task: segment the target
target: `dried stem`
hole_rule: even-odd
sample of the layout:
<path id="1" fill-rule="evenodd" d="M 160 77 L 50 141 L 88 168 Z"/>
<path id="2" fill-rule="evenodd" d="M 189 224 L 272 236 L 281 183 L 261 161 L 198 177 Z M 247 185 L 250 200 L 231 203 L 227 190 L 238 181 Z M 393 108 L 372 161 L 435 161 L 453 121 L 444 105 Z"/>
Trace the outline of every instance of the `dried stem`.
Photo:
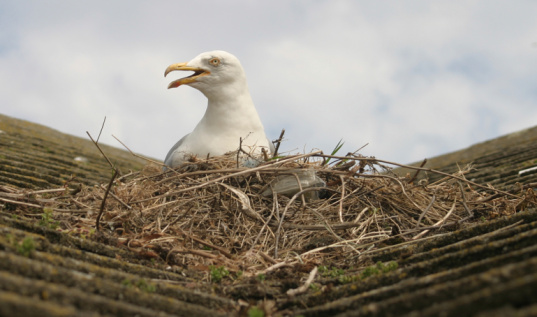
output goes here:
<path id="1" fill-rule="evenodd" d="M 282 141 L 283 141 L 283 137 L 285 133 L 285 129 L 282 129 L 282 130 L 278 139 L 272 142 L 275 143 L 276 143 L 275 148 L 273 155 L 273 158 L 277 157 L 280 146 Z"/>
<path id="2" fill-rule="evenodd" d="M 91 140 L 95 145 L 98 149 L 109 164 L 112 169 L 116 172 L 119 173 L 119 169 L 118 171 L 115 166 L 114 166 L 110 160 L 103 151 L 99 145 L 98 142 L 93 139 L 91 135 L 87 130 L 86 132 Z"/>
<path id="3" fill-rule="evenodd" d="M 101 205 L 99 212 L 99 213 L 96 219 L 96 223 L 95 228 L 96 226 L 96 231 L 99 231 L 100 229 L 100 220 L 104 211 L 104 209 L 107 197 L 109 193 L 115 179 L 118 174 L 117 170 L 114 170 L 113 176 L 112 177 L 104 194 L 104 196 L 102 200 Z"/>

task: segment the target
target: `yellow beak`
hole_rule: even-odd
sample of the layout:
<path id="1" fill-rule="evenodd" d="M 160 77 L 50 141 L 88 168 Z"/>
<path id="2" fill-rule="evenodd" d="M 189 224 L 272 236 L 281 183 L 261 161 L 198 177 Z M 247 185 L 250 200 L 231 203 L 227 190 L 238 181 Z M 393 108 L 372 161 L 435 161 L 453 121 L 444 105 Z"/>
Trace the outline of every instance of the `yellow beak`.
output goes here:
<path id="1" fill-rule="evenodd" d="M 172 82 L 168 85 L 168 89 L 173 88 L 179 87 L 180 85 L 192 83 L 197 81 L 199 77 L 205 76 L 210 74 L 210 72 L 196 67 L 187 66 L 187 63 L 178 63 L 176 64 L 172 64 L 166 68 L 164 76 L 166 77 L 170 72 L 178 70 L 185 71 L 194 71 L 194 73 L 190 76 L 176 80 Z"/>

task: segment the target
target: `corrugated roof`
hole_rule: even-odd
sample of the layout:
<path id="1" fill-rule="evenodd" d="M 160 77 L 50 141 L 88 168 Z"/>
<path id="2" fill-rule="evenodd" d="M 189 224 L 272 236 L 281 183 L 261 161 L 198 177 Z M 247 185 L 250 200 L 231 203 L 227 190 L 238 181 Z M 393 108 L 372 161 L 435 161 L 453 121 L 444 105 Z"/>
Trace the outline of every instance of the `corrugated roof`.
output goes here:
<path id="1" fill-rule="evenodd" d="M 0 115 L 0 183 L 10 184 L 24 188 L 43 188 L 53 186 L 61 186 L 70 181 L 91 184 L 106 183 L 112 174 L 112 170 L 97 148 L 90 140 L 68 135 L 47 127 L 26 121 Z M 133 156 L 126 151 L 100 144 L 100 146 L 110 161 L 125 173 L 131 170 L 140 170 L 146 162 Z"/>
<path id="2" fill-rule="evenodd" d="M 295 297 L 287 296 L 286 291 L 303 283 L 312 267 L 291 267 L 271 272 L 264 278 L 245 278 L 231 285 L 223 285 L 207 282 L 205 271 L 186 270 L 170 267 L 161 262 L 143 258 L 125 248 L 116 248 L 103 243 L 59 232 L 38 224 L 34 220 L 15 216 L 11 209 L 18 206 L 3 201 L 0 215 L 0 316 L 118 316 L 249 315 L 262 310 L 266 315 L 339 316 L 503 316 L 510 315 L 529 316 L 537 313 L 537 210 L 531 209 L 513 215 L 479 223 L 471 227 L 432 236 L 422 241 L 394 241 L 393 245 L 386 244 L 368 255 L 373 263 L 385 263 L 368 268 L 366 275 L 361 267 L 342 274 L 319 274 L 313 287 L 305 294 Z M 110 177 L 110 168 L 90 141 L 75 138 L 44 127 L 0 115 L 0 160 L 0 184 L 29 188 L 44 188 L 61 186 L 76 176 L 78 182 L 90 184 L 107 182 Z M 486 182 L 508 189 L 518 182 L 530 189 L 537 180 L 537 171 L 519 172 L 532 167 L 537 161 L 537 147 L 534 141 L 535 128 L 475 146 L 468 150 L 430 160 L 430 164 L 442 161 L 433 167 L 452 172 L 458 164 L 474 162 L 475 170 L 466 177 L 481 183 Z M 125 170 L 140 168 L 144 163 L 124 151 L 106 147 L 105 153 Z M 73 162 L 74 156 L 84 156 L 90 161 L 86 164 Z M 392 262 L 397 262 L 397 269 L 384 270 Z M 357 262 L 357 258 L 348 258 L 348 265 Z M 36 209 L 36 217 L 42 213 Z"/>
<path id="3" fill-rule="evenodd" d="M 452 174 L 468 164 L 473 166 L 472 171 L 465 175 L 467 179 L 483 184 L 490 184 L 495 187 L 501 189 L 508 189 L 517 183 L 527 184 L 537 181 L 537 127 L 534 127 L 510 134 L 491 140 L 474 145 L 466 149 L 428 159 L 425 167 L 443 171 Z M 432 183 L 442 177 L 437 174 L 429 174 L 423 173 L 419 177 L 428 178 Z M 405 169 L 399 169 L 400 173 L 410 172 Z M 419 165 L 421 161 L 410 165 Z"/>

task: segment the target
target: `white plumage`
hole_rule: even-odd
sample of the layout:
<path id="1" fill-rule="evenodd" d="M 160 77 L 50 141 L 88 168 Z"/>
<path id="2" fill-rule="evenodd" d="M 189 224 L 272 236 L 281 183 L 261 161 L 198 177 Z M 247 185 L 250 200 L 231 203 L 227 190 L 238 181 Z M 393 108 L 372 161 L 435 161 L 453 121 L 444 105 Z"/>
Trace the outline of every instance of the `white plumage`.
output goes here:
<path id="1" fill-rule="evenodd" d="M 169 151 L 165 159 L 165 164 L 169 167 L 177 167 L 191 155 L 201 157 L 221 155 L 231 151 L 237 151 L 242 137 L 242 150 L 256 154 L 260 154 L 263 147 L 269 153 L 273 151 L 273 145 L 266 137 L 263 126 L 250 95 L 244 71 L 238 59 L 233 55 L 224 51 L 213 51 L 200 54 L 189 62 L 170 65 L 165 72 L 165 76 L 169 73 L 176 70 L 194 71 L 193 75 L 173 81 L 169 84 L 168 88 L 175 88 L 181 85 L 188 85 L 201 91 L 208 99 L 207 109 L 203 117 L 191 133 L 184 136 Z"/>

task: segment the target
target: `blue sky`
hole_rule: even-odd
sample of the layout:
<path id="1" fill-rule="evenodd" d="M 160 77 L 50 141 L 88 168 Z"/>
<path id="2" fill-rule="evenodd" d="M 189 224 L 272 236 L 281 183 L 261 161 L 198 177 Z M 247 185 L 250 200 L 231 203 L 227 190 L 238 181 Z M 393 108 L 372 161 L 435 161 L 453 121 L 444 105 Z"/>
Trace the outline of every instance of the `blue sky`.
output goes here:
<path id="1" fill-rule="evenodd" d="M 67 133 L 86 137 L 86 130 L 96 136 L 106 115 L 107 121 L 101 138 L 102 142 L 121 147 L 110 135 L 115 135 L 134 151 L 150 157 L 163 159 L 169 148 L 181 137 L 192 130 L 205 111 L 206 101 L 202 94 L 189 87 L 167 90 L 167 85 L 175 76 L 162 77 L 168 64 L 188 61 L 203 51 L 226 50 L 238 57 L 246 71 L 252 96 L 269 137 L 275 139 L 282 128 L 286 128 L 286 140 L 281 147 L 293 153 L 319 149 L 329 153 L 341 138 L 346 142 L 342 152 L 353 151 L 368 144 L 360 153 L 405 164 L 453 151 L 505 134 L 537 125 L 537 2 L 533 1 L 280 1 L 95 1 L 0 1 L 0 113 L 46 125 Z"/>

